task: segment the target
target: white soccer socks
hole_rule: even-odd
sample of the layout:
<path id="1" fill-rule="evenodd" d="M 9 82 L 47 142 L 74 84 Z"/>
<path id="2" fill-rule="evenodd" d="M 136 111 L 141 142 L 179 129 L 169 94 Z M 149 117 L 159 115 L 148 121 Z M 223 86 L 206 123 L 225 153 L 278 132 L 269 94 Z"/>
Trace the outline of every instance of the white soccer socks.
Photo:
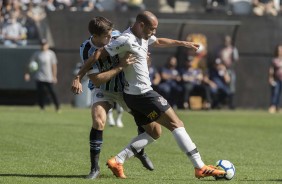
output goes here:
<path id="1" fill-rule="evenodd" d="M 192 141 L 190 137 L 186 131 L 184 127 L 181 127 L 174 129 L 172 132 L 173 135 L 181 150 L 186 153 L 195 168 L 201 168 L 206 164 L 204 164 L 198 151 L 197 150 L 196 146 Z"/>
<path id="2" fill-rule="evenodd" d="M 140 134 L 131 140 L 130 144 L 128 144 L 118 155 L 117 153 L 116 160 L 117 162 L 123 164 L 125 160 L 126 160 L 133 156 L 135 152 L 138 152 L 146 146 L 151 143 L 155 141 L 150 135 L 145 132 L 141 134 Z"/>

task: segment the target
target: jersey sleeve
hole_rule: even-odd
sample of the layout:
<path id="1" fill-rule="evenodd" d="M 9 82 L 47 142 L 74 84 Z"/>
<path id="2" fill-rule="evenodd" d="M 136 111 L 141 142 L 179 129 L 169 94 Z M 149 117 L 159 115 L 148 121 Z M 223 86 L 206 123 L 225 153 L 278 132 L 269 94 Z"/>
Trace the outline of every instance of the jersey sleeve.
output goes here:
<path id="1" fill-rule="evenodd" d="M 105 46 L 106 51 L 112 56 L 114 56 L 121 53 L 126 53 L 124 52 L 130 51 L 130 47 L 129 38 L 125 36 L 121 36 L 116 39 L 112 40 L 109 44 Z"/>
<path id="2" fill-rule="evenodd" d="M 56 55 L 54 51 L 50 51 L 52 58 L 52 64 L 57 64 L 58 62 Z"/>
<path id="3" fill-rule="evenodd" d="M 87 61 L 89 57 L 88 52 L 87 54 L 83 53 L 85 52 L 85 47 L 82 47 L 81 45 L 80 50 L 80 56 L 82 64 L 82 65 Z M 93 74 L 97 74 L 101 72 L 100 71 L 97 65 L 98 64 L 93 64 L 92 66 L 87 73 L 87 75 Z"/>

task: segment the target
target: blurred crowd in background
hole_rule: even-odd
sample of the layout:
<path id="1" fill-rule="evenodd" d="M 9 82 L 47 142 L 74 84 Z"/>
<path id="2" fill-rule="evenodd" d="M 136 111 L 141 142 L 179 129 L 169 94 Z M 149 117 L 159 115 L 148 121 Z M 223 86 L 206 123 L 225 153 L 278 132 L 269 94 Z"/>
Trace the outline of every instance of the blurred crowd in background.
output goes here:
<path id="1" fill-rule="evenodd" d="M 137 11 L 144 10 L 146 7 L 143 0 L 4 0 L 0 2 L 1 13 L 0 18 L 0 43 L 9 46 L 25 45 L 31 43 L 35 39 L 39 37 L 43 37 L 44 33 L 41 32 L 45 29 L 39 29 L 43 26 L 41 22 L 46 16 L 46 12 L 51 11 L 69 10 L 70 11 L 124 11 Z M 203 11 L 207 12 L 220 11 L 229 15 L 234 14 L 254 14 L 260 16 L 267 15 L 276 16 L 282 11 L 281 0 L 207 0 L 203 1 L 191 0 L 159 0 L 159 11 L 164 12 L 170 12 L 185 11 Z"/>
<path id="2" fill-rule="evenodd" d="M 181 55 L 185 55 L 185 61 L 181 63 L 182 67 L 178 62 L 179 55 L 169 57 L 165 66 L 157 69 L 148 62 L 153 87 L 168 100 L 172 106 L 176 108 L 207 109 L 220 109 L 223 105 L 231 109 L 235 108 L 233 100 L 236 92 L 236 75 L 234 66 L 239 59 L 239 52 L 232 42 L 231 35 L 225 35 L 222 39 L 222 44 L 216 50 L 215 57 L 211 62 L 207 62 L 207 51 L 208 45 L 206 35 L 194 34 L 187 35 L 187 40 L 196 42 L 201 44 L 200 48 L 196 53 L 192 52 L 188 49 Z M 142 0 L 4 0 L 0 2 L 1 13 L 0 16 L 0 44 L 6 47 L 15 47 L 28 45 L 38 41 L 46 37 L 44 26 L 46 26 L 43 20 L 45 19 L 49 11 L 59 11 L 63 10 L 72 11 L 131 11 L 136 11 L 145 10 L 146 6 Z M 191 0 L 159 0 L 159 12 L 176 12 L 185 11 L 189 12 L 201 11 L 205 13 L 220 12 L 229 15 L 237 14 L 241 15 L 276 16 L 282 13 L 282 1 L 278 0 L 207 0 L 203 1 Z M 277 69 L 273 69 L 274 64 L 269 75 L 273 77 L 269 80 L 273 89 L 271 106 L 269 110 L 272 114 L 276 110 L 281 92 L 281 80 L 277 82 L 275 77 Z M 277 67 L 282 68 L 281 56 Z M 278 69 L 279 74 L 281 69 Z"/>
<path id="3" fill-rule="evenodd" d="M 149 70 L 151 79 L 154 89 L 164 96 L 174 108 L 195 109 L 219 109 L 223 107 L 228 107 L 230 110 L 235 108 L 233 100 L 235 93 L 235 89 L 236 75 L 234 70 L 234 66 L 239 59 L 238 49 L 232 45 L 232 39 L 230 35 L 225 35 L 222 39 L 222 44 L 216 49 L 215 57 L 211 62 L 207 62 L 207 49 L 208 45 L 206 36 L 202 34 L 189 34 L 185 40 L 199 43 L 200 47 L 198 51 L 193 53 L 191 49 L 187 49 L 180 55 L 184 55 L 185 60 L 182 66 L 178 64 L 178 56 L 172 56 L 168 58 L 166 65 L 158 69 L 154 68 L 149 60 Z"/>

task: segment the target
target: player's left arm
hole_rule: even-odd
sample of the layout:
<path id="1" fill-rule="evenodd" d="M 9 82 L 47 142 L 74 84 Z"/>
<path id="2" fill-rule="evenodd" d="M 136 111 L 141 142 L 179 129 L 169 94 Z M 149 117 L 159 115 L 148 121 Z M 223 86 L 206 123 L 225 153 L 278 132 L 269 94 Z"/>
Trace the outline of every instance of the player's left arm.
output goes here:
<path id="1" fill-rule="evenodd" d="M 176 40 L 167 38 L 157 38 L 155 42 L 152 45 L 152 46 L 157 47 L 163 48 L 166 47 L 171 47 L 182 46 L 188 48 L 190 48 L 196 51 L 196 49 L 197 51 L 200 45 L 196 43 L 192 42 Z"/>
<path id="2" fill-rule="evenodd" d="M 56 84 L 57 82 L 57 64 L 52 64 L 52 71 L 53 79 L 53 83 Z"/>
<path id="3" fill-rule="evenodd" d="M 86 60 L 84 64 L 80 69 L 78 73 L 75 77 L 72 82 L 72 86 L 71 88 L 72 92 L 76 94 L 80 94 L 82 91 L 81 79 L 82 79 L 89 70 L 94 63 L 98 61 L 97 60 L 101 58 L 101 59 L 107 57 L 109 55 L 105 49 L 104 50 L 104 46 L 103 48 L 98 49 L 95 53 Z"/>

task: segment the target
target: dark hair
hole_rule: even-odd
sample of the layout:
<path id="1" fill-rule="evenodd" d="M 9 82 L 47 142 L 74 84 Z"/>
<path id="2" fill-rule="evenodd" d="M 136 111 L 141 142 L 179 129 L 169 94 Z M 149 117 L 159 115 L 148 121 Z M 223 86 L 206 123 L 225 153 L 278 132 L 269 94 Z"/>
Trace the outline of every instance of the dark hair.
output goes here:
<path id="1" fill-rule="evenodd" d="M 98 17 L 100 16 L 96 17 L 91 20 L 90 21 L 88 25 L 88 30 L 92 36 L 93 34 L 100 35 L 106 33 L 113 29 L 113 23 L 107 19 L 103 17 Z"/>
<path id="2" fill-rule="evenodd" d="M 282 44 L 277 44 L 274 51 L 274 57 L 278 57 L 279 51 L 279 47 L 282 46 Z"/>

